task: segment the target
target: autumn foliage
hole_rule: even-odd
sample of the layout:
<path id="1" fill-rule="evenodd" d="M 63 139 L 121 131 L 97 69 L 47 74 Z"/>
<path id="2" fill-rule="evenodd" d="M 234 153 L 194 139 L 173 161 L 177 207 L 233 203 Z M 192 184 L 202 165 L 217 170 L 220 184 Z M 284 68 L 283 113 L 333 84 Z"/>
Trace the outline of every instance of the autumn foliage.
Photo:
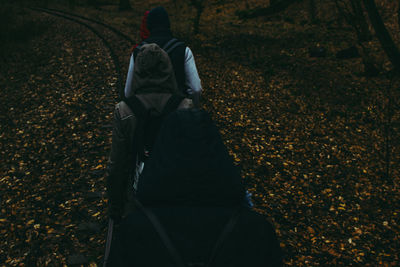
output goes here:
<path id="1" fill-rule="evenodd" d="M 308 21 L 307 5 L 301 1 L 273 16 L 242 20 L 236 15 L 238 10 L 269 6 L 269 1 L 206 1 L 200 19 L 198 35 L 192 35 L 195 11 L 188 1 L 131 1 L 132 11 L 118 12 L 118 2 L 95 9 L 77 4 L 74 12 L 105 21 L 138 40 L 141 18 L 146 8 L 162 3 L 171 14 L 172 29 L 189 43 L 193 51 L 203 85 L 203 107 L 211 113 L 235 162 L 242 170 L 243 177 L 255 204 L 255 210 L 268 216 L 275 226 L 288 266 L 398 266 L 400 246 L 400 98 L 400 82 L 376 37 L 360 46 L 353 28 L 340 18 L 332 1 L 318 1 L 316 13 L 318 23 Z M 0 49 L 0 89 L 1 109 L 0 142 L 1 155 L 0 164 L 0 266 L 100 266 L 104 251 L 107 218 L 104 173 L 111 141 L 113 108 L 117 100 L 115 72 L 108 51 L 94 34 L 71 22 L 16 7 L 10 11 L 20 16 L 8 17 L 13 27 L 2 26 Z M 400 45 L 395 1 L 375 1 L 395 44 Z M 355 45 L 361 56 L 344 60 L 336 58 L 337 52 Z M 380 71 L 375 77 L 366 77 L 364 60 L 367 56 Z M 324 48 L 325 57 L 310 57 L 310 51 L 315 48 Z M 14 34 L 23 31 L 33 33 L 28 35 Z"/>

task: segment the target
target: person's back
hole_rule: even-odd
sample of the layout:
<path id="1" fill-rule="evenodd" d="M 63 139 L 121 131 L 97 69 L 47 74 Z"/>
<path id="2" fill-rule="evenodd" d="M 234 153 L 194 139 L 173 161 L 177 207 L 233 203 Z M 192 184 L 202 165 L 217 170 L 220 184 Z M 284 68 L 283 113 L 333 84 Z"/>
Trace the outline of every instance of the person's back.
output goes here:
<path id="1" fill-rule="evenodd" d="M 245 192 L 240 174 L 229 155 L 213 122 L 205 111 L 196 110 L 176 111 L 168 117 L 159 135 L 147 167 L 138 185 L 137 198 L 146 209 L 155 214 L 186 266 L 206 266 L 222 233 L 233 224 L 216 253 L 214 260 L 210 266 L 244 266 L 280 266 L 282 261 L 280 248 L 272 225 L 268 223 L 265 217 L 245 207 Z M 111 249 L 110 266 L 178 266 L 148 217 L 139 209 L 131 213 L 122 223 Z M 237 220 L 232 220 L 237 212 Z"/>
<path id="2" fill-rule="evenodd" d="M 110 208 L 109 213 L 111 218 L 118 221 L 126 212 L 128 201 L 133 192 L 133 187 L 134 179 L 138 178 L 135 172 L 144 160 L 145 154 L 151 149 L 153 140 L 149 140 L 149 138 L 157 135 L 157 130 L 153 122 L 158 122 L 161 124 L 165 115 L 174 109 L 187 108 L 192 107 L 192 101 L 181 96 L 177 87 L 171 63 L 167 54 L 155 44 L 147 44 L 141 48 L 141 52 L 138 56 L 133 75 L 133 94 L 127 99 L 117 104 L 114 113 L 114 124 L 111 150 L 107 168 L 107 190 Z"/>
<path id="3" fill-rule="evenodd" d="M 125 96 L 128 97 L 132 94 L 132 79 L 131 75 L 136 58 L 136 55 L 142 44 L 155 43 L 160 47 L 167 51 L 174 69 L 175 77 L 180 92 L 187 96 L 198 97 L 202 90 L 201 83 L 197 70 L 192 52 L 189 47 L 187 47 L 185 43 L 174 38 L 171 32 L 168 14 L 162 6 L 151 9 L 147 16 L 147 27 L 150 33 L 150 34 L 133 52 L 131 56 L 129 69 L 125 86 Z"/>

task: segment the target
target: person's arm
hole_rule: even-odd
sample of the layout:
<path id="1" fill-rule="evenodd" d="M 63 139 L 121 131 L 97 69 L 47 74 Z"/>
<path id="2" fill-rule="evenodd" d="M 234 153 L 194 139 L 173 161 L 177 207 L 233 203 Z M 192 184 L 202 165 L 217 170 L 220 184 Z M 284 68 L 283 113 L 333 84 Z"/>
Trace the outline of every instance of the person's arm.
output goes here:
<path id="1" fill-rule="evenodd" d="M 185 84 L 188 89 L 188 93 L 192 98 L 196 106 L 197 106 L 199 102 L 202 89 L 201 85 L 201 81 L 197 70 L 193 54 L 189 47 L 186 47 L 185 54 L 185 62 L 184 66 L 185 76 Z"/>
<path id="2" fill-rule="evenodd" d="M 109 214 L 111 218 L 118 222 L 122 217 L 126 200 L 126 193 L 130 171 L 130 162 L 131 156 L 129 153 L 129 138 L 123 131 L 122 123 L 119 109 L 122 102 L 117 105 L 114 114 L 114 125 L 112 135 L 112 145 L 107 167 L 107 174 L 106 178 L 108 199 L 109 203 Z"/>
<path id="3" fill-rule="evenodd" d="M 132 52 L 130 59 L 129 67 L 126 80 L 124 92 L 125 92 L 125 97 L 128 98 L 132 93 L 132 81 L 133 77 L 134 63 L 134 57 Z"/>

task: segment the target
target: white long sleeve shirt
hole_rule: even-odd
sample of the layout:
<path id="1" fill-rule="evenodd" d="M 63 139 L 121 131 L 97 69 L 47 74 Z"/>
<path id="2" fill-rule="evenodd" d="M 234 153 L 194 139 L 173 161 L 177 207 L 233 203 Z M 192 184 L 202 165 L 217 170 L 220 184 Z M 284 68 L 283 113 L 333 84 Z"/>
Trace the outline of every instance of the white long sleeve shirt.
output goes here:
<path id="1" fill-rule="evenodd" d="M 190 95 L 196 94 L 200 94 L 202 90 L 201 83 L 195 63 L 194 57 L 189 47 L 186 47 L 185 52 L 184 73 L 185 71 L 185 84 L 188 88 L 187 93 Z M 132 53 L 130 60 L 129 67 L 126 80 L 124 92 L 126 97 L 130 97 L 132 94 L 132 84 L 134 65 L 134 58 Z"/>

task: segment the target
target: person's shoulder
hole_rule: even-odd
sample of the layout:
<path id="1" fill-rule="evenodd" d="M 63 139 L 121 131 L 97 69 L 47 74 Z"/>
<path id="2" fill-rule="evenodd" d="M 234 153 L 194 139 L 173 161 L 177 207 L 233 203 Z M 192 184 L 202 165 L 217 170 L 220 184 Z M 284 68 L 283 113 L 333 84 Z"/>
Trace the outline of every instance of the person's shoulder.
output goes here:
<path id="1" fill-rule="evenodd" d="M 189 48 L 187 44 L 182 38 L 174 36 L 172 36 L 169 40 L 168 42 L 172 42 L 174 44 L 172 45 L 177 45 L 177 47 L 181 47 L 180 48 L 185 50 Z"/>

